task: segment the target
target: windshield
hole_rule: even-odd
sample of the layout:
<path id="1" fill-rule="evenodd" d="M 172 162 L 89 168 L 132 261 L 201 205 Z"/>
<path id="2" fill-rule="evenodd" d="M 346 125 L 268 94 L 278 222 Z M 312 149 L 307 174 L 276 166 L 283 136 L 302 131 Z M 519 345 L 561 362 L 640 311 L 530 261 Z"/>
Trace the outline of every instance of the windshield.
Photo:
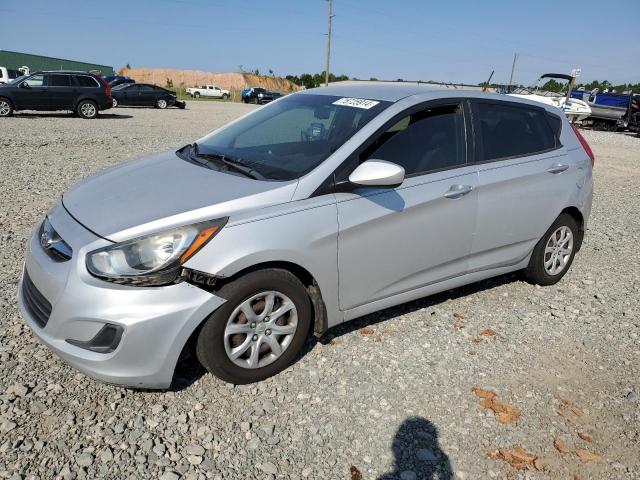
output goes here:
<path id="1" fill-rule="evenodd" d="M 198 149 L 201 155 L 222 155 L 233 158 L 254 169 L 265 178 L 271 180 L 290 180 L 298 178 L 310 171 L 320 164 L 373 118 L 390 105 L 390 102 L 355 99 L 345 99 L 335 96 L 304 94 L 292 94 L 257 110 L 252 114 L 222 130 L 206 137 L 198 143 Z"/>

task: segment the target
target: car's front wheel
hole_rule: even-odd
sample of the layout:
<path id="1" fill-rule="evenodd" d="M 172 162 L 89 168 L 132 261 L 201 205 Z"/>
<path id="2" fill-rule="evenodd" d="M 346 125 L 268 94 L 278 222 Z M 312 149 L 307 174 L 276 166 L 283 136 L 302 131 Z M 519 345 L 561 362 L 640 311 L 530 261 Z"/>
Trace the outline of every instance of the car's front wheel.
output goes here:
<path id="1" fill-rule="evenodd" d="M 161 98 L 156 100 L 156 105 L 155 103 L 156 108 L 163 109 L 167 108 L 168 104 L 167 100 Z"/>
<path id="2" fill-rule="evenodd" d="M 579 228 L 574 218 L 566 213 L 562 213 L 554 222 L 534 248 L 529 264 L 524 272 L 526 279 L 533 283 L 545 286 L 555 284 L 566 274 L 572 263 L 578 246 L 579 236 Z"/>
<path id="3" fill-rule="evenodd" d="M 194 98 L 198 98 L 200 97 L 200 93 L 198 92 L 196 92 L 193 94 Z"/>
<path id="4" fill-rule="evenodd" d="M 112 108 L 116 108 L 118 106 L 118 102 L 116 98 L 112 98 Z"/>
<path id="5" fill-rule="evenodd" d="M 95 118 L 98 114 L 98 108 L 96 103 L 90 100 L 82 100 L 78 105 L 76 110 L 78 115 L 83 118 L 87 119 L 91 119 Z"/>
<path id="6" fill-rule="evenodd" d="M 197 357 L 204 367 L 222 380 L 235 384 L 247 384 L 263 380 L 280 372 L 293 362 L 307 339 L 310 329 L 312 312 L 310 300 L 305 288 L 298 278 L 286 270 L 276 269 L 266 269 L 250 273 L 224 286 L 216 294 L 227 301 L 207 319 L 198 335 L 196 347 Z"/>
<path id="7" fill-rule="evenodd" d="M 9 100 L 4 98 L 0 98 L 0 117 L 8 117 L 12 115 L 13 111 L 13 106 Z"/>

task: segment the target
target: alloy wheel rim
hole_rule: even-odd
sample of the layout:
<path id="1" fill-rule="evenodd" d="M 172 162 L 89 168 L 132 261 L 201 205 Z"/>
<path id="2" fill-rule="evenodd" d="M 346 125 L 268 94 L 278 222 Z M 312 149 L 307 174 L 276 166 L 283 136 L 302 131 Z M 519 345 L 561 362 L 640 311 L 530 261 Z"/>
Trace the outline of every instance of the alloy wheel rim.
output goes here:
<path id="1" fill-rule="evenodd" d="M 112 107 L 116 108 L 118 103 L 116 99 L 113 99 Z"/>
<path id="2" fill-rule="evenodd" d="M 227 356 L 235 364 L 246 369 L 254 369 L 263 367 L 272 363 L 282 356 L 293 340 L 298 324 L 297 310 L 292 300 L 281 292 L 275 291 L 265 291 L 252 296 L 245 300 L 236 307 L 227 321 L 224 332 L 224 345 Z"/>
<path id="3" fill-rule="evenodd" d="M 88 117 L 90 117 L 94 116 L 96 111 L 95 107 L 91 104 L 90 103 L 86 103 L 81 106 L 81 110 L 82 114 Z"/>
<path id="4" fill-rule="evenodd" d="M 574 244 L 572 230 L 566 226 L 562 226 L 555 230 L 550 236 L 545 248 L 544 257 L 544 267 L 546 272 L 551 275 L 557 275 L 563 271 L 566 267 L 572 254 Z"/>
<path id="5" fill-rule="evenodd" d="M 9 111 L 10 113 L 10 108 L 9 104 L 5 101 L 0 101 L 0 116 L 3 116 L 8 115 Z"/>
<path id="6" fill-rule="evenodd" d="M 161 108 L 165 108 L 167 104 L 168 103 L 164 100 L 159 100 L 158 105 Z"/>

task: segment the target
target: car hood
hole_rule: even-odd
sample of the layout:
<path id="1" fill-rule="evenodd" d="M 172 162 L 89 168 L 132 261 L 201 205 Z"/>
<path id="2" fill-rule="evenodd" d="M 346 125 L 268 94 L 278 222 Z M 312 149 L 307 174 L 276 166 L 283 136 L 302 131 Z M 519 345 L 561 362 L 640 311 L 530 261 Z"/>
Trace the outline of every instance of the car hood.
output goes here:
<path id="1" fill-rule="evenodd" d="M 183 160 L 173 150 L 125 163 L 91 175 L 75 185 L 64 194 L 62 201 L 65 208 L 77 221 L 96 234 L 115 242 L 180 225 L 227 216 L 237 212 L 260 208 L 290 201 L 298 181 L 287 182 L 260 181 L 245 177 L 209 169 Z"/>

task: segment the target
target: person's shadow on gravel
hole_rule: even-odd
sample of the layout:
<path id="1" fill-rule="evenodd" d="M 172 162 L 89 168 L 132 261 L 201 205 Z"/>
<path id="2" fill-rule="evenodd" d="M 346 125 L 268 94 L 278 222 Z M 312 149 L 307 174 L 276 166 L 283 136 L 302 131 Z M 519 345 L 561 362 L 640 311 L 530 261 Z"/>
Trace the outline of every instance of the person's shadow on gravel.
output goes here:
<path id="1" fill-rule="evenodd" d="M 393 471 L 387 473 L 379 477 L 378 480 L 451 480 L 453 476 L 452 468 L 448 457 L 439 447 L 437 428 L 429 421 L 421 417 L 409 417 L 400 426 L 393 440 L 392 449 L 395 459 Z"/>

